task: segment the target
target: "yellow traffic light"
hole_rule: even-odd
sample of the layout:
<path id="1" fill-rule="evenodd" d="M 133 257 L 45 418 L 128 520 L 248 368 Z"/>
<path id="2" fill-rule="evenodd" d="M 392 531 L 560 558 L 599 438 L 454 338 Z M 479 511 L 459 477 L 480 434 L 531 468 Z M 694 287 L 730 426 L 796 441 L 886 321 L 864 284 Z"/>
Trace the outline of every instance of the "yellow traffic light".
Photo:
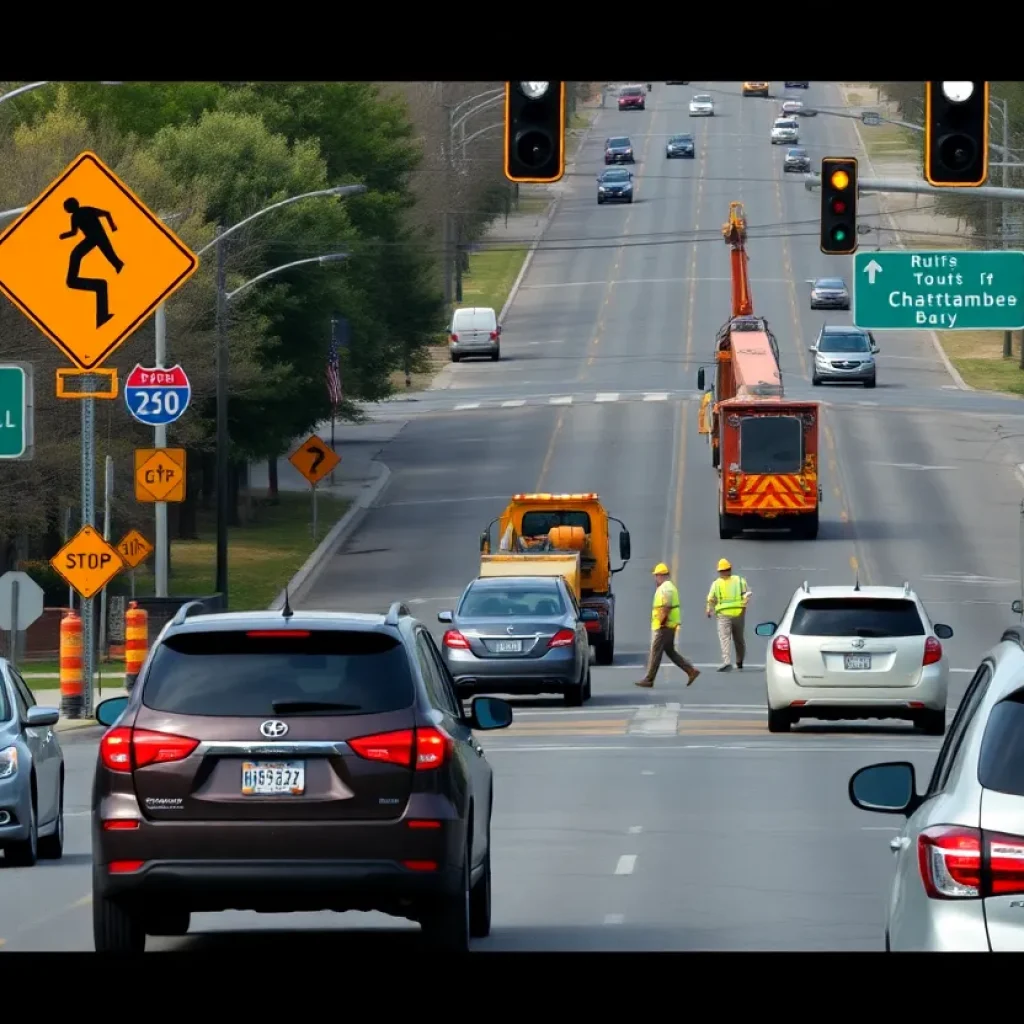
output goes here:
<path id="1" fill-rule="evenodd" d="M 831 183 L 834 188 L 838 190 L 843 190 L 847 188 L 850 182 L 849 176 L 844 170 L 836 170 L 831 177 Z"/>

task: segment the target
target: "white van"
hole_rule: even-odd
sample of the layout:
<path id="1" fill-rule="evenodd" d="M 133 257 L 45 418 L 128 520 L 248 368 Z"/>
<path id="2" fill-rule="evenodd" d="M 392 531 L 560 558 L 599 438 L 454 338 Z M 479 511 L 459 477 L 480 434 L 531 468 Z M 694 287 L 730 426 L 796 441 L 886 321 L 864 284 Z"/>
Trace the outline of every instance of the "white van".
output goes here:
<path id="1" fill-rule="evenodd" d="M 500 357 L 500 342 L 501 328 L 497 321 L 497 317 L 494 308 L 466 307 L 454 311 L 449 334 L 449 347 L 452 362 L 459 362 L 463 357 L 478 356 L 489 356 L 492 361 L 498 361 Z"/>

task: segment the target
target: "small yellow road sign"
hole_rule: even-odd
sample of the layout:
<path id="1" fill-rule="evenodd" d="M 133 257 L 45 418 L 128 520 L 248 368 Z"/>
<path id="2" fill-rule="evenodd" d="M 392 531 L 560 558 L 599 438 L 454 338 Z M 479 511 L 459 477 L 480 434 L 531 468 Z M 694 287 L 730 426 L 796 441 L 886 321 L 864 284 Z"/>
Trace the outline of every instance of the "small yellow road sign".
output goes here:
<path id="1" fill-rule="evenodd" d="M 342 460 L 318 435 L 312 434 L 289 458 L 290 463 L 314 486 L 331 473 Z"/>
<path id="2" fill-rule="evenodd" d="M 117 546 L 117 550 L 130 569 L 134 569 L 144 562 L 155 549 L 149 542 L 138 530 L 131 530 L 121 539 Z"/>
<path id="3" fill-rule="evenodd" d="M 61 174 L 8 230 L 0 236 L 0 290 L 82 370 L 97 367 L 145 321 L 155 308 L 177 290 L 199 267 L 197 258 L 94 153 L 84 152 Z"/>
<path id="4" fill-rule="evenodd" d="M 137 501 L 149 503 L 163 502 L 178 503 L 185 501 L 186 483 L 186 449 L 168 448 L 165 449 L 141 449 L 135 451 L 135 495 Z"/>
<path id="5" fill-rule="evenodd" d="M 90 599 L 111 581 L 124 567 L 124 562 L 118 551 L 106 541 L 98 531 L 90 526 L 83 526 L 80 531 L 57 552 L 50 562 L 53 569 L 84 599 Z"/>

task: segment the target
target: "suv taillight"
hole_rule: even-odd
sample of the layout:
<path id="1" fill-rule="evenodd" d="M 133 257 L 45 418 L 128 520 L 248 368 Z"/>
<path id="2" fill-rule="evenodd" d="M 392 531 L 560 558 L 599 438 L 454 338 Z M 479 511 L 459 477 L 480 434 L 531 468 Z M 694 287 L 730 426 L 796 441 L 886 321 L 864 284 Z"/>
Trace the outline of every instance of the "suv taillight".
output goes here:
<path id="1" fill-rule="evenodd" d="M 490 331 L 489 339 L 493 341 L 498 339 L 498 332 L 496 331 L 492 331 L 491 333 Z"/>
<path id="2" fill-rule="evenodd" d="M 943 825 L 927 829 L 918 837 L 918 858 L 920 874 L 927 894 L 930 898 L 948 900 L 1024 894 L 1024 837 L 995 833 L 967 827 Z M 982 873 L 982 850 L 987 852 L 988 872 Z"/>
<path id="3" fill-rule="evenodd" d="M 444 633 L 442 644 L 446 647 L 453 649 L 462 649 L 467 650 L 471 648 L 468 640 L 462 633 L 457 630 L 449 630 Z"/>
<path id="4" fill-rule="evenodd" d="M 173 734 L 125 727 L 115 727 L 107 732 L 100 741 L 99 750 L 101 759 L 106 769 L 124 774 L 150 765 L 176 762 L 186 758 L 200 745 L 198 740 Z"/>
<path id="5" fill-rule="evenodd" d="M 928 636 L 925 641 L 925 646 L 922 664 L 924 666 L 938 663 L 942 657 L 942 646 L 938 639 Z"/>
<path id="6" fill-rule="evenodd" d="M 453 747 L 452 739 L 440 729 L 429 727 L 412 730 L 402 730 L 348 740 L 350 748 L 359 756 L 368 760 L 408 767 L 414 767 L 416 771 L 431 770 L 441 767 L 449 757 Z"/>
<path id="7" fill-rule="evenodd" d="M 567 629 L 561 629 L 549 641 L 547 647 L 554 648 L 566 647 L 573 644 L 575 640 L 575 631 Z"/>
<path id="8" fill-rule="evenodd" d="M 457 333 L 452 333 L 450 336 L 450 341 L 456 343 L 458 342 L 459 338 Z"/>
<path id="9" fill-rule="evenodd" d="M 784 636 L 777 636 L 773 641 L 771 647 L 773 658 L 781 664 L 792 665 L 791 645 L 788 637 Z"/>

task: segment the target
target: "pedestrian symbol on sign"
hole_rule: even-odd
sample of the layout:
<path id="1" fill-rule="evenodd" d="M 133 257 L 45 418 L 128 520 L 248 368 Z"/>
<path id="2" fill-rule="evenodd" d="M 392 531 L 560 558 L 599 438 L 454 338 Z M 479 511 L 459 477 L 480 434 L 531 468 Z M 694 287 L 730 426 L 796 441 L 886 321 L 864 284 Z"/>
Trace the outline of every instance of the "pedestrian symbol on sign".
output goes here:
<path id="1" fill-rule="evenodd" d="M 108 211 L 93 207 L 82 206 L 76 198 L 70 197 L 63 202 L 64 209 L 72 216 L 70 229 L 59 236 L 62 240 L 72 238 L 81 233 L 83 240 L 76 245 L 70 254 L 66 282 L 68 288 L 75 290 L 92 291 L 96 297 L 96 328 L 100 328 L 113 317 L 109 310 L 109 286 L 104 278 L 86 278 L 81 276 L 81 263 L 94 249 L 98 249 L 119 275 L 125 265 L 117 255 L 103 226 L 103 220 L 107 221 L 112 232 L 116 232 L 117 228 L 111 215 Z"/>

